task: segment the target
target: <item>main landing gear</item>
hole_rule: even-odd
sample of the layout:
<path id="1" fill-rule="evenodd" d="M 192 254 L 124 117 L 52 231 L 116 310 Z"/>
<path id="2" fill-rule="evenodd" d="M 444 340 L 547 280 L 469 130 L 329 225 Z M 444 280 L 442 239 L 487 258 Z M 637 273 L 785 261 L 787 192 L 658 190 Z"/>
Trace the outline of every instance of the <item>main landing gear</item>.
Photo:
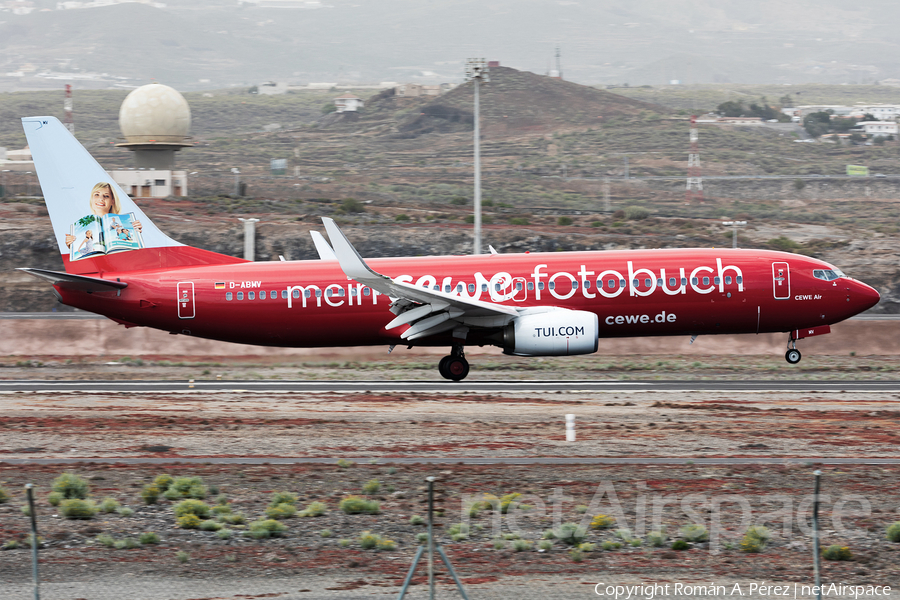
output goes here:
<path id="1" fill-rule="evenodd" d="M 438 366 L 441 376 L 448 380 L 459 381 L 465 378 L 469 372 L 469 364 L 465 358 L 462 346 L 453 346 L 451 354 L 441 359 Z"/>
<path id="2" fill-rule="evenodd" d="M 791 337 L 788 343 L 788 349 L 785 355 L 786 361 L 790 364 L 795 364 L 799 363 L 802 357 L 800 351 L 796 349 L 796 340 Z"/>

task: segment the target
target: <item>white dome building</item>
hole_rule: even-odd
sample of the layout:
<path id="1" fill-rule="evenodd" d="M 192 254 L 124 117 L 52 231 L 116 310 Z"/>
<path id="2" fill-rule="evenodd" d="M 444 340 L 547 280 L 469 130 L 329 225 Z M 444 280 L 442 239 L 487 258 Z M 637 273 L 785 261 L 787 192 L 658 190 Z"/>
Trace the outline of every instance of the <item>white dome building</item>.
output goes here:
<path id="1" fill-rule="evenodd" d="M 134 151 L 137 168 L 171 168 L 174 164 L 174 153 L 183 147 L 190 146 L 189 135 L 191 120 L 190 108 L 182 95 L 171 87 L 157 83 L 153 83 L 133 90 L 122 103 L 119 114 L 119 124 L 126 141 L 116 145 Z"/>
<path id="2" fill-rule="evenodd" d="M 156 82 L 133 90 L 122 103 L 119 114 L 119 123 L 125 141 L 116 145 L 134 151 L 135 169 L 110 172 L 119 186 L 132 197 L 153 197 L 158 198 L 188 196 L 187 172 L 174 170 L 176 152 L 182 148 L 192 146 L 189 136 L 191 120 L 190 108 L 183 96 L 173 88 Z"/>

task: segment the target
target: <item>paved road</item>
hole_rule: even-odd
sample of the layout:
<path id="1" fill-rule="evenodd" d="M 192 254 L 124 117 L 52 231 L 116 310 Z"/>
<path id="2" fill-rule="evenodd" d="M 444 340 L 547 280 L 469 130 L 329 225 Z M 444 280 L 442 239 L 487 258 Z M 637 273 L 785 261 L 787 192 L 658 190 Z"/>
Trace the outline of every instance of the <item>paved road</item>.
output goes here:
<path id="1" fill-rule="evenodd" d="M 757 464 L 843 465 L 857 465 L 900 464 L 900 458 L 831 458 L 809 457 L 669 458 L 601 458 L 593 457 L 498 457 L 494 458 L 452 457 L 390 457 L 386 458 L 372 457 L 341 458 L 362 464 L 374 463 L 383 464 L 423 464 L 520 465 L 541 464 L 564 465 L 568 464 L 627 465 L 718 465 Z M 208 457 L 167 458 L 58 458 L 36 459 L 0 459 L 0 464 L 21 465 L 62 464 L 177 464 L 267 464 L 274 465 L 297 464 L 335 464 L 340 457 L 230 457 L 226 458 Z"/>
<path id="2" fill-rule="evenodd" d="M 392 393 L 415 392 L 436 393 L 545 392 L 566 391 L 570 392 L 633 391 L 726 391 L 744 392 L 767 391 L 818 392 L 871 392 L 900 393 L 900 381 L 785 381 L 769 380 L 747 381 L 650 381 L 542 380 L 520 381 L 465 381 L 461 382 L 412 380 L 400 381 L 200 381 L 193 383 L 186 381 L 86 381 L 64 380 L 58 381 L 10 380 L 0 382 L 0 393 L 29 392 L 218 392 L 366 392 Z"/>

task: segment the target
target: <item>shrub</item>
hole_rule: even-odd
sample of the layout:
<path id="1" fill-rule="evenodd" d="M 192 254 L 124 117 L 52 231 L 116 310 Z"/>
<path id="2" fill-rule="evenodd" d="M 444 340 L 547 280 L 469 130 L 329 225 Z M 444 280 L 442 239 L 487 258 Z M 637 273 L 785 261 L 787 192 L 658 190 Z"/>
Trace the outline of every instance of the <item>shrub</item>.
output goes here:
<path id="1" fill-rule="evenodd" d="M 411 516 L 409 521 L 411 525 L 421 525 L 425 524 L 425 520 L 422 516 L 418 515 L 414 515 L 412 516 Z"/>
<path id="2" fill-rule="evenodd" d="M 180 502 L 174 506 L 173 510 L 176 517 L 180 517 L 191 514 L 204 519 L 208 517 L 210 512 L 210 507 L 204 502 L 194 499 L 188 499 Z"/>
<path id="3" fill-rule="evenodd" d="M 155 485 L 152 484 L 144 486 L 141 492 L 141 497 L 145 504 L 149 505 L 156 504 L 160 495 L 161 495 L 160 488 Z"/>
<path id="4" fill-rule="evenodd" d="M 327 506 L 325 503 L 317 501 L 313 501 L 303 510 L 297 516 L 304 517 L 315 517 L 324 515 L 327 511 Z"/>
<path id="5" fill-rule="evenodd" d="M 594 551 L 596 547 L 595 543 L 584 542 L 578 545 L 578 549 L 584 552 L 590 552 Z M 607 543 L 609 542 L 604 542 L 604 547 Z"/>
<path id="6" fill-rule="evenodd" d="M 548 529 L 543 532 L 542 537 L 543 539 L 547 539 L 550 540 L 555 539 L 555 534 L 553 530 L 552 529 Z"/>
<path id="7" fill-rule="evenodd" d="M 329 529 L 324 529 L 320 531 L 320 537 L 327 538 L 333 537 L 333 531 Z"/>
<path id="8" fill-rule="evenodd" d="M 255 531 L 268 531 L 271 536 L 276 537 L 288 529 L 285 525 L 274 519 L 270 519 L 266 520 L 259 520 L 251 523 L 249 527 L 251 534 Z"/>
<path id="9" fill-rule="evenodd" d="M 1 486 L 0 487 L 0 504 L 2 504 L 8 502 L 11 498 L 8 492 Z"/>
<path id="10" fill-rule="evenodd" d="M 32 534 L 28 534 L 23 540 L 23 544 L 27 547 L 30 548 L 34 547 L 35 541 L 34 543 L 34 538 Z M 42 537 L 38 536 L 36 541 L 38 549 L 43 547 L 43 541 L 44 541 Z"/>
<path id="11" fill-rule="evenodd" d="M 497 550 L 505 549 L 506 545 L 506 544 L 504 540 L 499 538 L 494 540 L 493 544 L 493 548 Z"/>
<path id="12" fill-rule="evenodd" d="M 224 527 L 215 521 L 211 520 L 204 520 L 200 522 L 200 523 L 198 528 L 203 531 L 218 531 Z"/>
<path id="13" fill-rule="evenodd" d="M 270 502 L 270 506 L 273 506 L 281 504 L 285 504 L 296 505 L 298 499 L 298 495 L 288 492 L 278 492 L 274 493 Z"/>
<path id="14" fill-rule="evenodd" d="M 178 500 L 182 498 L 182 495 L 176 490 L 171 488 L 167 490 L 161 495 L 166 499 L 172 501 Z"/>
<path id="15" fill-rule="evenodd" d="M 64 498 L 63 494 L 59 492 L 51 492 L 48 496 L 48 502 L 53 506 L 58 506 Z"/>
<path id="16" fill-rule="evenodd" d="M 583 552 L 578 548 L 573 548 L 569 551 L 569 555 L 572 561 L 577 563 L 582 562 L 583 558 Z"/>
<path id="17" fill-rule="evenodd" d="M 573 220 L 571 217 L 565 216 L 560 216 L 557 220 L 557 225 L 560 226 L 569 226 L 573 224 Z"/>
<path id="18" fill-rule="evenodd" d="M 272 537 L 272 533 L 267 530 L 261 529 L 253 530 L 246 533 L 253 539 L 259 540 L 266 539 Z"/>
<path id="19" fill-rule="evenodd" d="M 383 539 L 378 542 L 377 547 L 378 550 L 382 550 L 389 551 L 396 549 L 396 544 L 393 540 L 387 539 Z"/>
<path id="20" fill-rule="evenodd" d="M 338 545 L 343 548 L 346 548 L 350 546 L 351 542 L 351 540 L 347 539 L 343 539 L 339 540 Z"/>
<path id="21" fill-rule="evenodd" d="M 515 540 L 520 538 L 520 535 L 516 533 L 511 532 L 509 533 L 503 534 L 503 539 L 508 540 Z"/>
<path id="22" fill-rule="evenodd" d="M 659 531 L 652 531 L 646 535 L 646 539 L 647 543 L 651 546 L 656 547 L 660 547 L 664 545 L 666 541 L 667 537 L 665 532 Z"/>
<path id="23" fill-rule="evenodd" d="M 650 216 L 650 212 L 646 208 L 638 206 L 627 206 L 624 211 L 624 215 L 626 220 L 644 220 Z"/>
<path id="24" fill-rule="evenodd" d="M 527 540 L 520 539 L 513 541 L 512 546 L 514 551 L 519 552 L 532 550 L 533 542 Z"/>
<path id="25" fill-rule="evenodd" d="M 145 532 L 139 535 L 139 542 L 144 545 L 155 544 L 159 543 L 160 539 L 156 533 L 152 532 Z"/>
<path id="26" fill-rule="evenodd" d="M 579 514 L 583 514 L 587 512 L 588 508 L 588 506 L 584 505 L 578 505 L 575 507 L 575 511 Z"/>
<path id="27" fill-rule="evenodd" d="M 341 468 L 348 468 L 354 466 L 355 464 L 354 462 L 346 459 L 339 459 L 336 464 Z"/>
<path id="28" fill-rule="evenodd" d="M 584 540 L 586 533 L 585 528 L 573 523 L 563 523 L 559 528 L 554 531 L 554 537 L 568 545 L 572 545 L 573 546 L 579 544 Z"/>
<path id="29" fill-rule="evenodd" d="M 598 514 L 591 519 L 590 527 L 593 529 L 608 529 L 612 527 L 616 524 L 616 519 L 610 516 L 602 514 Z"/>
<path id="30" fill-rule="evenodd" d="M 708 532 L 705 526 L 697 524 L 688 524 L 680 529 L 681 536 L 689 542 L 704 542 L 708 540 Z"/>
<path id="31" fill-rule="evenodd" d="M 98 510 L 92 501 L 88 500 L 74 499 L 70 499 L 61 501 L 59 513 L 66 519 L 90 519 L 95 516 Z"/>
<path id="32" fill-rule="evenodd" d="M 347 213 L 361 213 L 365 211 L 365 207 L 363 203 L 353 198 L 347 198 L 342 201 L 341 208 Z"/>
<path id="33" fill-rule="evenodd" d="M 459 541 L 468 537 L 470 530 L 469 524 L 464 523 L 458 523 L 451 526 L 447 529 L 447 534 L 451 536 L 455 541 Z"/>
<path id="34" fill-rule="evenodd" d="M 369 531 L 365 531 L 360 535 L 359 540 L 360 546 L 364 549 L 372 549 L 377 548 L 382 539 L 380 535 L 373 533 Z"/>
<path id="35" fill-rule="evenodd" d="M 275 505 L 271 505 L 265 509 L 265 515 L 271 519 L 281 519 L 293 517 L 297 514 L 297 509 L 293 504 L 285 503 Z"/>
<path id="36" fill-rule="evenodd" d="M 848 561 L 852 559 L 852 554 L 848 546 L 840 546 L 835 544 L 823 549 L 822 554 L 824 559 L 836 561 Z"/>
<path id="37" fill-rule="evenodd" d="M 132 549 L 138 547 L 139 544 L 138 541 L 132 538 L 124 538 L 124 539 L 116 541 L 114 545 L 115 549 Z"/>
<path id="38" fill-rule="evenodd" d="M 111 497 L 107 497 L 102 500 L 98 506 L 98 510 L 102 513 L 108 514 L 111 513 L 116 512 L 120 505 L 118 501 Z"/>
<path id="39" fill-rule="evenodd" d="M 216 499 L 216 505 L 223 506 L 229 505 L 228 501 L 227 496 L 224 494 L 220 494 Z"/>
<path id="40" fill-rule="evenodd" d="M 346 514 L 380 514 L 380 504 L 376 501 L 371 501 L 355 495 L 351 495 L 341 501 L 339 506 L 340 510 Z"/>
<path id="41" fill-rule="evenodd" d="M 887 527 L 886 533 L 886 537 L 889 541 L 894 542 L 900 542 L 900 520 Z"/>
<path id="42" fill-rule="evenodd" d="M 9 540 L 4 543 L 0 549 L 5 550 L 10 550 L 19 548 L 19 542 L 16 540 Z"/>
<path id="43" fill-rule="evenodd" d="M 179 562 L 183 564 L 188 562 L 190 559 L 190 554 L 184 551 L 179 551 L 176 553 L 176 557 Z"/>
<path id="44" fill-rule="evenodd" d="M 24 516 L 29 517 L 31 516 L 31 510 L 29 505 L 27 504 L 26 504 L 22 506 L 21 505 L 20 510 Z"/>
<path id="45" fill-rule="evenodd" d="M 765 546 L 771 535 L 768 529 L 763 526 L 755 525 L 748 528 L 740 544 L 741 551 L 751 553 L 760 552 Z"/>
<path id="46" fill-rule="evenodd" d="M 500 499 L 500 510 L 502 514 L 507 514 L 510 509 L 520 508 L 526 510 L 531 507 L 530 506 L 518 503 L 518 498 L 521 497 L 521 493 L 512 493 L 504 495 Z"/>
<path id="47" fill-rule="evenodd" d="M 210 508 L 211 513 L 215 515 L 230 514 L 232 513 L 232 506 L 229 504 L 218 504 Z"/>
<path id="48" fill-rule="evenodd" d="M 154 478 L 152 485 L 159 489 L 162 492 L 167 491 L 175 479 L 167 474 L 162 474 Z"/>
<path id="49" fill-rule="evenodd" d="M 216 534 L 218 538 L 223 540 L 227 540 L 231 538 L 233 534 L 233 530 L 227 529 L 220 529 Z"/>
<path id="50" fill-rule="evenodd" d="M 246 516 L 242 513 L 228 513 L 226 514 L 221 514 L 218 516 L 218 520 L 223 523 L 231 525 L 238 525 L 246 523 Z"/>
<path id="51" fill-rule="evenodd" d="M 630 529 L 624 528 L 626 529 L 619 529 L 615 531 L 614 535 L 628 544 L 633 538 L 632 533 Z"/>
<path id="52" fill-rule="evenodd" d="M 526 226 L 530 225 L 529 219 L 522 217 L 513 217 L 508 220 L 510 225 L 522 226 Z"/>
<path id="53" fill-rule="evenodd" d="M 188 513 L 181 516 L 176 519 L 176 524 L 179 528 L 186 529 L 195 529 L 199 527 L 201 523 L 201 519 L 196 515 Z"/>
<path id="54" fill-rule="evenodd" d="M 541 540 L 538 544 L 538 546 L 539 550 L 543 550 L 546 551 L 552 549 L 553 545 L 552 541 L 548 540 Z"/>
<path id="55" fill-rule="evenodd" d="M 610 551 L 618 549 L 622 547 L 621 543 L 613 541 L 604 541 L 600 547 L 605 551 Z"/>
<path id="56" fill-rule="evenodd" d="M 130 508 L 126 506 L 123 506 L 116 509 L 116 513 L 120 516 L 125 517 L 129 517 L 133 515 L 134 511 Z"/>
<path id="57" fill-rule="evenodd" d="M 395 216 L 395 221 L 400 222 L 406 222 L 410 221 L 410 217 L 407 215 L 402 213 Z"/>
<path id="58" fill-rule="evenodd" d="M 54 480 L 51 487 L 52 491 L 62 494 L 64 499 L 86 499 L 90 490 L 90 486 L 86 480 L 72 473 L 64 473 Z"/>
<path id="59" fill-rule="evenodd" d="M 96 536 L 95 541 L 104 546 L 109 548 L 114 547 L 116 541 L 111 535 L 104 533 L 102 533 Z"/>
<path id="60" fill-rule="evenodd" d="M 377 479 L 373 479 L 363 484 L 362 489 L 363 493 L 368 494 L 375 494 L 379 491 L 381 486 L 379 481 Z"/>
<path id="61" fill-rule="evenodd" d="M 427 532 L 421 532 L 416 535 L 416 537 L 417 541 L 421 544 L 423 544 L 427 543 L 429 537 Z"/>
<path id="62" fill-rule="evenodd" d="M 180 497 L 187 498 L 202 499 L 208 497 L 208 490 L 200 477 L 177 477 L 171 483 L 167 492 L 174 490 Z"/>
<path id="63" fill-rule="evenodd" d="M 686 550 L 689 548 L 689 544 L 685 540 L 679 539 L 674 541 L 671 547 L 672 550 L 679 550 L 677 551 Z"/>

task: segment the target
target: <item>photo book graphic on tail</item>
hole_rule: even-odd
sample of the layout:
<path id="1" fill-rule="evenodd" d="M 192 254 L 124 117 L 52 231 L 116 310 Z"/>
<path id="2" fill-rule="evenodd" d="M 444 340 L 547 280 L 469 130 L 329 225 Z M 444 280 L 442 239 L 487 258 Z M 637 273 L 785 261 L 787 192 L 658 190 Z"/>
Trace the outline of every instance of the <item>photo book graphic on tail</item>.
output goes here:
<path id="1" fill-rule="evenodd" d="M 84 216 L 72 225 L 70 235 L 74 240 L 70 247 L 70 260 L 77 260 L 96 255 L 142 248 L 143 244 L 140 231 L 135 225 L 136 221 L 133 213 L 123 214 L 110 214 L 98 216 L 92 214 Z"/>

